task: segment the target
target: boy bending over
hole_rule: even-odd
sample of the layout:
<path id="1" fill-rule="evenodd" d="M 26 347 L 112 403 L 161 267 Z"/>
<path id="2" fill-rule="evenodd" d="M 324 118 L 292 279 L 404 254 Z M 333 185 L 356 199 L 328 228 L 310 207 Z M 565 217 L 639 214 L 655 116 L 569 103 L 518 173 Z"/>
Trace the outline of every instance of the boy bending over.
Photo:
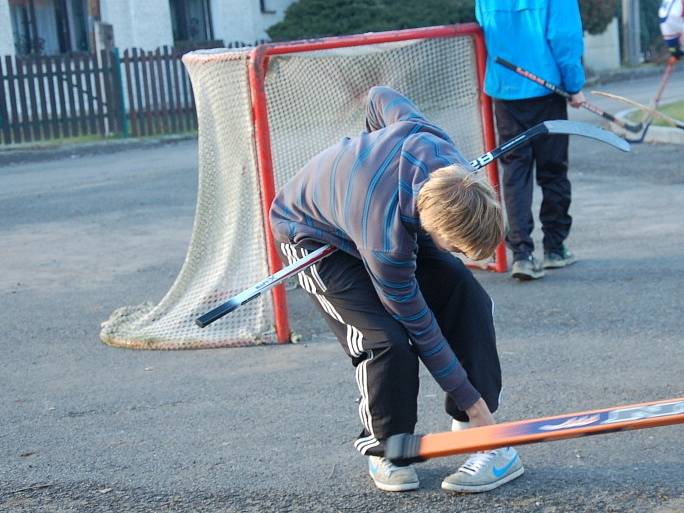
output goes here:
<path id="1" fill-rule="evenodd" d="M 369 474 L 378 488 L 391 492 L 418 489 L 419 481 L 414 466 L 397 466 L 384 457 L 384 442 L 390 435 L 413 432 L 417 420 L 418 364 L 419 357 L 446 394 L 445 407 L 455 429 L 493 424 L 501 386 L 501 373 L 495 341 L 491 299 L 464 264 L 450 252 L 459 252 L 475 260 L 491 256 L 502 237 L 503 223 L 500 205 L 482 173 L 475 174 L 444 130 L 428 121 L 412 102 L 387 86 L 375 86 L 369 91 L 365 132 L 354 138 L 346 138 L 312 158 L 279 192 L 271 208 L 270 223 L 286 264 L 329 242 L 339 250 L 299 275 L 300 284 L 309 293 L 352 362 L 361 398 L 358 411 L 364 428 L 355 443 L 356 449 L 368 457 Z M 522 465 L 513 447 L 473 455 L 454 473 L 445 478 L 441 488 L 463 492 L 478 492 L 492 489 L 523 474 Z"/>

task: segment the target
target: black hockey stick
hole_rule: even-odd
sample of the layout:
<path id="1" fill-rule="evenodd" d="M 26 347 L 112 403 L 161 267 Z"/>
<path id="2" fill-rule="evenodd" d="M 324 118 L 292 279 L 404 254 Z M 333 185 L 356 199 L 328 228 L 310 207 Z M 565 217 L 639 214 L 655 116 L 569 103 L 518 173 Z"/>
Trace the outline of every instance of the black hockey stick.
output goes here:
<path id="1" fill-rule="evenodd" d="M 205 327 L 245 304 L 255 299 L 264 293 L 288 278 L 294 276 L 337 250 L 337 248 L 327 244 L 309 254 L 305 257 L 294 262 L 262 280 L 255 285 L 243 291 L 232 297 L 226 302 L 222 304 L 196 319 L 195 323 L 201 328 Z"/>
<path id="2" fill-rule="evenodd" d="M 629 151 L 629 145 L 625 140 L 610 132 L 588 124 L 563 120 L 550 120 L 534 126 L 489 152 L 470 162 L 471 166 L 476 170 L 480 169 L 507 153 L 527 143 L 534 138 L 544 135 L 577 135 L 601 141 L 623 151 Z M 227 301 L 196 319 L 195 323 L 201 328 L 205 327 L 269 290 L 288 278 L 295 275 L 333 253 L 337 248 L 328 244 L 319 248 L 305 257 L 292 263 L 247 289 L 234 296 Z"/>
<path id="3" fill-rule="evenodd" d="M 570 94 L 556 85 L 500 57 L 496 57 L 495 62 L 520 75 L 542 86 L 567 99 L 571 98 Z M 604 118 L 616 124 L 622 128 L 631 132 L 636 133 L 640 132 L 643 126 L 642 122 L 636 125 L 625 122 L 617 118 L 613 115 L 604 111 L 597 106 L 587 101 L 580 105 L 587 110 Z"/>

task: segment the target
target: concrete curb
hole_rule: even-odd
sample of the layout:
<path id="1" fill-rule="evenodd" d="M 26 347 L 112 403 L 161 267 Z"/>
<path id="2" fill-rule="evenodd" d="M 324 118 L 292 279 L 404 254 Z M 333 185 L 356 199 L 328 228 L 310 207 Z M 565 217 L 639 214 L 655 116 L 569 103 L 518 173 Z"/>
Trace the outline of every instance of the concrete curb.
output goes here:
<path id="1" fill-rule="evenodd" d="M 109 154 L 114 153 L 176 143 L 196 139 L 196 134 L 183 134 L 179 135 L 171 135 L 152 138 L 122 139 L 113 139 L 84 143 L 60 144 L 14 145 L 0 147 L 0 166 L 20 163 L 37 162 L 50 160 L 74 158 L 87 155 Z"/>
<path id="2" fill-rule="evenodd" d="M 664 70 L 664 64 L 650 64 L 637 67 L 625 68 L 589 74 L 588 73 L 584 88 L 588 88 L 597 84 L 603 84 L 618 81 L 625 81 L 654 76 L 661 76 Z M 676 66 L 672 73 L 682 73 L 684 70 L 682 66 Z"/>
<path id="3" fill-rule="evenodd" d="M 669 144 L 675 144 L 684 145 L 684 130 L 674 127 L 650 126 L 647 131 L 642 142 L 646 143 Z M 618 135 L 630 139 L 637 138 L 642 134 L 635 134 L 627 131 L 614 123 L 610 123 L 610 129 Z M 634 108 L 620 111 L 615 114 L 616 118 L 621 120 L 628 121 L 627 117 L 630 113 L 640 110 Z"/>

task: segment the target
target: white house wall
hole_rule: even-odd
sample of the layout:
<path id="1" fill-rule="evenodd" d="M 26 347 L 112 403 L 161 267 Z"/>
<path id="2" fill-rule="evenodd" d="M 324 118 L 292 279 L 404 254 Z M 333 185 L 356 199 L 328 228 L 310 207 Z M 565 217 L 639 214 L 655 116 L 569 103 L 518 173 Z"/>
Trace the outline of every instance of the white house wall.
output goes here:
<path id="1" fill-rule="evenodd" d="M 122 49 L 135 47 L 152 50 L 165 45 L 173 46 L 173 38 L 169 0 L 101 0 L 101 20 L 114 26 L 115 45 Z M 226 43 L 237 41 L 250 42 L 267 37 L 266 29 L 283 18 L 286 9 L 294 0 L 264 0 L 265 8 L 274 13 L 261 13 L 260 0 L 210 0 L 214 39 L 221 39 Z M 596 71 L 620 67 L 617 21 L 614 20 L 603 35 L 585 37 L 585 62 L 588 67 Z M 8 0 L 0 0 L 0 56 L 15 54 L 14 40 Z"/>
<path id="2" fill-rule="evenodd" d="M 257 11 L 260 16 L 255 18 L 256 20 L 256 29 L 259 33 L 259 38 L 267 37 L 266 30 L 267 28 L 283 19 L 285 11 L 290 4 L 294 3 L 293 0 L 264 0 L 266 9 L 270 11 L 275 11 L 275 14 L 264 14 L 260 13 L 259 3 L 258 0 L 255 2 L 257 5 Z"/>
<path id="3" fill-rule="evenodd" d="M 234 41 L 249 42 L 267 38 L 266 29 L 283 18 L 286 7 L 291 4 L 293 0 L 264 0 L 266 9 L 275 13 L 262 13 L 259 0 L 211 0 L 211 12 L 215 39 L 221 39 L 227 44 Z"/>
<path id="4" fill-rule="evenodd" d="M 101 0 L 101 18 L 103 22 L 111 24 L 114 29 L 114 40 L 116 46 L 123 49 L 136 47 L 148 50 L 153 50 L 164 45 L 173 46 L 173 38 L 169 0 Z"/>
<path id="5" fill-rule="evenodd" d="M 5 0 L 0 0 L 0 56 L 9 55 L 14 55 L 15 53 L 13 31 L 10 17 L 9 2 Z"/>
<path id="6" fill-rule="evenodd" d="M 618 27 L 618 21 L 615 17 L 602 34 L 594 35 L 585 34 L 584 39 L 585 50 L 584 55 L 584 63 L 586 67 L 596 72 L 615 69 L 620 67 L 620 51 Z"/>

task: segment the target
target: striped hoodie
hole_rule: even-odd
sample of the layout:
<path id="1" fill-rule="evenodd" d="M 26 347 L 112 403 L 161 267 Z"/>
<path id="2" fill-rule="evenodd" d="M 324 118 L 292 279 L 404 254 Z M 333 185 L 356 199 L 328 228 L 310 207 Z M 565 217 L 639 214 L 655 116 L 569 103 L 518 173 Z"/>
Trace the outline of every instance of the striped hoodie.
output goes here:
<path id="1" fill-rule="evenodd" d="M 271 207 L 270 222 L 276 241 L 298 243 L 307 240 L 328 243 L 362 260 L 382 303 L 388 312 L 405 327 L 419 356 L 443 390 L 450 394 L 460 409 L 465 410 L 481 397 L 468 380 L 465 372 L 441 331 L 419 288 L 415 275 L 416 267 L 417 241 L 421 233 L 416 203 L 418 192 L 432 171 L 454 163 L 470 166 L 444 131 L 427 120 L 411 101 L 387 86 L 376 86 L 370 90 L 367 103 L 366 124 L 368 131 L 352 138 L 347 137 L 312 158 L 278 193 Z"/>

